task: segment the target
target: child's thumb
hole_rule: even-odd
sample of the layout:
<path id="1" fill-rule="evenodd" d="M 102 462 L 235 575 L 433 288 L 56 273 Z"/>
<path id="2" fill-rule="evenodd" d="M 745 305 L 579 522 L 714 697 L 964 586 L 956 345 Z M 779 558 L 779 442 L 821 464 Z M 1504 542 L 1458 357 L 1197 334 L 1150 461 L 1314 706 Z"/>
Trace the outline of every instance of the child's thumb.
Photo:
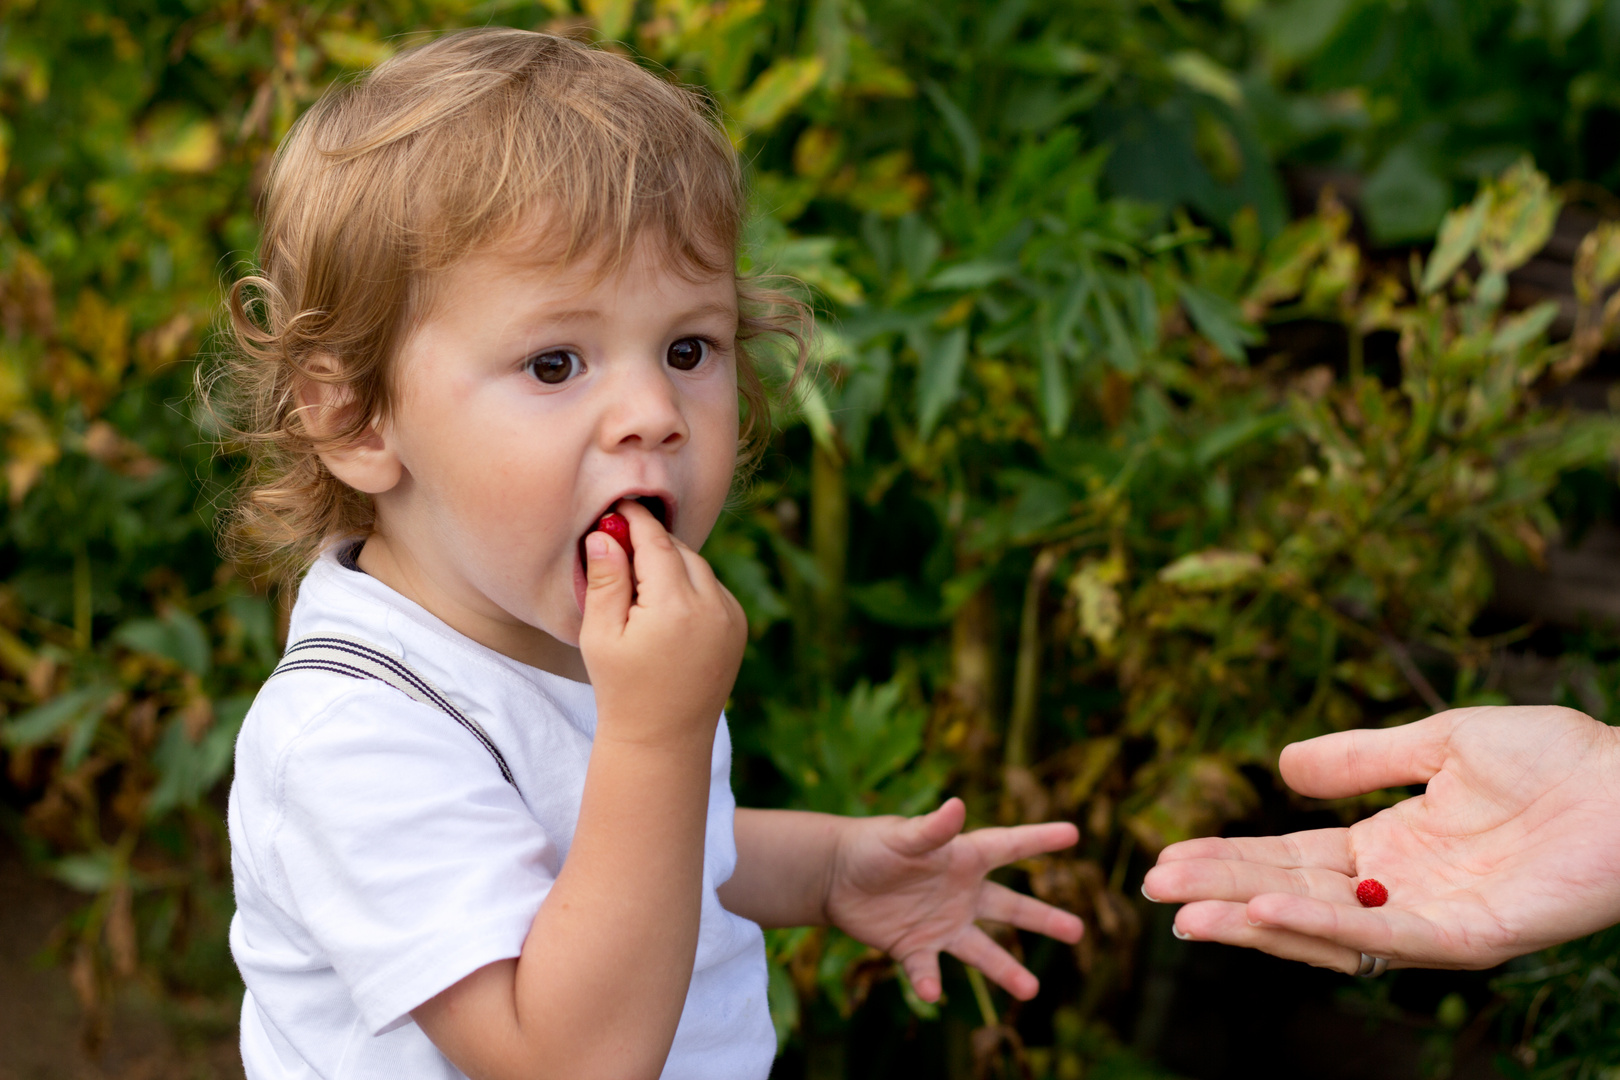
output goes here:
<path id="1" fill-rule="evenodd" d="M 589 624 L 603 620 L 615 625 L 622 625 L 633 597 L 634 588 L 628 555 L 620 545 L 605 533 L 597 531 L 589 534 L 585 541 L 587 587 L 585 598 L 584 623 Z"/>

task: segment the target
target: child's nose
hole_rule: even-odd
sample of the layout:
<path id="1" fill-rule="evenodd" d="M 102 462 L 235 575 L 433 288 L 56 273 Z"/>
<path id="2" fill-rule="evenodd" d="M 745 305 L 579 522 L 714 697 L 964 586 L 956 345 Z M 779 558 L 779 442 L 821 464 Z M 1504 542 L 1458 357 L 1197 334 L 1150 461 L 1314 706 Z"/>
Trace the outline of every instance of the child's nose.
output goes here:
<path id="1" fill-rule="evenodd" d="M 638 445 L 647 449 L 659 447 L 673 450 L 689 438 L 688 424 L 679 406 L 678 394 L 670 379 L 661 371 L 627 371 L 610 389 L 610 406 L 604 433 L 607 446 Z"/>

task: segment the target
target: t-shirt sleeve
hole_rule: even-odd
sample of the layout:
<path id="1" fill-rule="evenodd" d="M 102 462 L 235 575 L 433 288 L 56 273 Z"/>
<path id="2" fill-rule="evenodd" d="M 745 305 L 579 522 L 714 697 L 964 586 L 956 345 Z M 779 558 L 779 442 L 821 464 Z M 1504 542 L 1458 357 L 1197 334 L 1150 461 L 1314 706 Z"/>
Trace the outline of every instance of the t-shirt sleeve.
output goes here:
<path id="1" fill-rule="evenodd" d="M 409 1011 L 484 965 L 519 955 L 530 926 L 555 877 L 556 847 L 478 740 L 448 716 L 379 683 L 355 683 L 305 726 L 282 753 L 275 779 L 280 817 L 271 842 L 285 902 L 326 954 L 374 1034 L 403 1023 Z"/>

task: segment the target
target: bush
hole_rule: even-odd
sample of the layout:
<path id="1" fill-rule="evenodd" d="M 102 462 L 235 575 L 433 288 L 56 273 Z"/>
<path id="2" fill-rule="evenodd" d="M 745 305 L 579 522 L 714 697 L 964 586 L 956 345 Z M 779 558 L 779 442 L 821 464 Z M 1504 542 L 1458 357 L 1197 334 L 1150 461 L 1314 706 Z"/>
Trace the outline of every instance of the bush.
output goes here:
<path id="1" fill-rule="evenodd" d="M 1448 220 L 1434 255 L 1405 274 L 1367 266 L 1336 200 L 1289 225 L 1251 113 L 1209 51 L 1249 48 L 1241 25 L 1112 0 L 1070 5 L 661 3 L 493 4 L 408 0 L 315 10 L 299 4 L 105 0 L 11 8 L 4 37 L 5 206 L 0 242 L 7 497 L 0 604 L 0 741 L 18 825 L 41 868 L 87 894 L 59 949 L 92 1013 L 114 980 L 145 970 L 178 991 L 228 992 L 222 789 L 236 726 L 277 653 L 282 598 L 212 553 L 213 509 L 232 471 L 187 401 L 196 357 L 207 358 L 219 284 L 253 248 L 252 195 L 268 150 L 325 83 L 388 56 L 410 32 L 492 20 L 596 34 L 715 92 L 750 163 L 756 203 L 745 263 L 799 276 L 826 313 L 824 361 L 800 388 L 762 469 L 705 550 L 749 614 L 753 637 L 733 705 L 742 800 L 859 813 L 911 811 L 960 791 L 978 823 L 1068 816 L 1084 826 L 1079 850 L 1019 868 L 1035 892 L 1084 914 L 1093 931 L 1075 951 L 1033 945 L 1027 959 L 1066 995 L 1037 1027 L 975 980 L 966 983 L 981 1067 L 1016 1062 L 1066 1077 L 1085 1062 L 1147 1076 L 1104 1022 L 1137 961 L 1129 880 L 1163 843 L 1220 830 L 1251 811 L 1283 742 L 1327 730 L 1404 720 L 1445 702 L 1492 700 L 1480 673 L 1503 640 L 1475 633 L 1496 557 L 1536 562 L 1560 528 L 1548 498 L 1561 476 L 1610 465 L 1620 432 L 1610 415 L 1566 416 L 1538 394 L 1586 366 L 1617 332 L 1620 233 L 1605 227 L 1583 249 L 1579 333 L 1550 345 L 1550 308 L 1504 311 L 1504 276 L 1545 242 L 1559 201 L 1529 164 L 1514 165 Z M 772 934 L 772 1004 L 783 1043 L 804 1047 L 810 1072 L 835 1073 L 847 1023 L 894 970 L 837 933 Z M 1123 135 L 1112 153 L 1092 132 L 1144 130 L 1177 146 L 1176 188 L 1153 189 Z M 866 1006 L 934 1014 L 903 987 Z"/>

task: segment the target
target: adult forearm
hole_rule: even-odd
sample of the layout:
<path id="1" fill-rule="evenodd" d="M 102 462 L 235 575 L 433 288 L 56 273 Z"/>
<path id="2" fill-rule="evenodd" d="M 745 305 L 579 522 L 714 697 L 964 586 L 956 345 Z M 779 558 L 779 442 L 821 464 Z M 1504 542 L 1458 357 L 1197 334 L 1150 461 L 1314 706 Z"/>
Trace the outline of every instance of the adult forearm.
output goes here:
<path id="1" fill-rule="evenodd" d="M 850 820 L 836 815 L 794 811 L 738 809 L 735 820 L 737 866 L 732 878 L 720 889 L 720 899 L 727 909 L 767 928 L 825 924 L 827 920 L 825 907 L 828 885 L 840 836 Z"/>
<path id="2" fill-rule="evenodd" d="M 416 1017 L 449 1058 L 476 1080 L 515 1078 L 656 1078 L 662 1069 L 679 1021 L 693 969 L 701 909 L 703 858 L 712 740 L 691 739 L 688 745 L 621 743 L 598 734 L 587 775 L 578 826 L 561 872 L 535 918 L 519 959 L 484 969 L 431 1015 L 420 1009 Z M 441 1022 L 453 1010 L 494 1022 Z"/>

